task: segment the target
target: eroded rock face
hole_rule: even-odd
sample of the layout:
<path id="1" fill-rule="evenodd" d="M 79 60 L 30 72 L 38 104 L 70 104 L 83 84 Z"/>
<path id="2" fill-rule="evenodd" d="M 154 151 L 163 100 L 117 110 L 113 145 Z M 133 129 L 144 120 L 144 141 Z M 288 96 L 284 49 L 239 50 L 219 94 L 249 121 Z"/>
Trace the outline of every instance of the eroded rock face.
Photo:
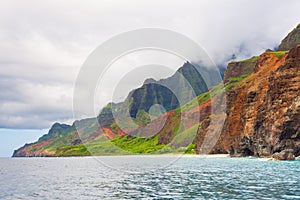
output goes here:
<path id="1" fill-rule="evenodd" d="M 286 54 L 281 57 L 270 54 L 264 54 L 259 58 L 255 68 L 258 71 L 250 77 L 251 81 L 247 80 L 233 91 L 228 93 L 228 99 L 231 99 L 235 102 L 230 102 L 228 114 L 224 129 L 222 134 L 225 141 L 219 141 L 219 146 L 234 156 L 270 156 L 278 152 L 285 152 L 286 149 L 291 149 L 295 152 L 292 154 L 299 157 L 300 151 L 300 44 Z"/>
<path id="2" fill-rule="evenodd" d="M 224 84 L 228 83 L 229 82 L 233 79 L 242 76 L 240 75 L 245 75 L 250 74 L 253 72 L 256 62 L 258 58 L 256 57 L 252 57 L 251 59 L 243 61 L 229 63 L 226 69 L 224 76 Z"/>

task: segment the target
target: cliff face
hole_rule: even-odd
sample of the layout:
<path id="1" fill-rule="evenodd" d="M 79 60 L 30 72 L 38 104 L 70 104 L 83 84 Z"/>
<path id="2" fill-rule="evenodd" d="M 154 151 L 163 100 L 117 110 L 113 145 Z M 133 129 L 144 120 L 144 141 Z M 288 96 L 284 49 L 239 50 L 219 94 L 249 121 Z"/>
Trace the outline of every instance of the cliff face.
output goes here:
<path id="1" fill-rule="evenodd" d="M 297 157 L 300 153 L 300 117 L 300 103 L 299 99 L 300 91 L 300 44 L 287 53 L 279 56 L 276 52 L 262 54 L 258 59 L 254 69 L 254 73 L 245 79 L 239 84 L 227 93 L 227 117 L 218 145 L 214 148 L 225 152 L 229 152 L 235 156 L 270 156 L 275 153 L 292 148 Z"/>
<path id="2" fill-rule="evenodd" d="M 243 78 L 242 76 L 246 77 L 252 73 L 256 64 L 258 57 L 256 56 L 250 59 L 242 61 L 237 62 L 233 62 L 229 63 L 226 69 L 224 76 L 224 84 L 231 82 L 235 79 L 238 78 Z"/>

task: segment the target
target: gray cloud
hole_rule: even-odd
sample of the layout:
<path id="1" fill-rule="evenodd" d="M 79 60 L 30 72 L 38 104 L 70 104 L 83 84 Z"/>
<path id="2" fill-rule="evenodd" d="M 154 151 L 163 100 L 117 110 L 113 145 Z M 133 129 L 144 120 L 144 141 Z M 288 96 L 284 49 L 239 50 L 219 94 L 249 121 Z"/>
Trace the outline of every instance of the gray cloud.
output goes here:
<path id="1" fill-rule="evenodd" d="M 28 80 L 24 80 L 16 78 L 7 78 L 0 76 L 1 79 L 0 84 L 1 95 L 0 93 L 0 127 L 7 128 L 37 128 L 48 127 L 54 121 L 60 120 L 67 121 L 72 117 L 72 99 L 70 95 L 72 86 L 61 84 L 43 84 Z"/>
<path id="2" fill-rule="evenodd" d="M 24 1 L 1 1 L 0 8 L 0 127 L 15 128 L 46 128 L 55 121 L 72 121 L 72 98 L 73 86 L 80 67 L 86 58 L 99 44 L 113 36 L 122 32 L 145 27 L 156 27 L 174 30 L 191 38 L 201 45 L 218 65 L 225 65 L 227 60 L 234 54 L 241 60 L 262 53 L 265 49 L 276 47 L 283 38 L 300 20 L 299 10 L 300 2 L 296 0 L 283 1 L 279 0 L 237 0 L 219 1 L 215 0 L 203 1 L 196 0 L 184 1 L 165 0 L 143 1 L 138 0 L 128 1 L 113 1 L 109 0 L 84 2 L 80 1 L 43 1 L 43 3 L 34 0 Z"/>

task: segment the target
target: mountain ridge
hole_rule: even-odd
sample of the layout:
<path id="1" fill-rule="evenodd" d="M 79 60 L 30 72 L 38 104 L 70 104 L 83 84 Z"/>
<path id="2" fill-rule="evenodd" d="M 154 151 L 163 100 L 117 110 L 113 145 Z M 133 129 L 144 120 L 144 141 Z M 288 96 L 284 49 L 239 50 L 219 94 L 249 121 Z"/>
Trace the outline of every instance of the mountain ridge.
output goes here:
<path id="1" fill-rule="evenodd" d="M 188 62 L 187 62 L 175 72 L 176 73 L 169 77 L 164 79 L 161 79 L 157 81 L 151 78 L 146 79 L 141 87 L 130 91 L 127 97 L 124 102 L 116 103 L 109 103 L 103 108 L 98 117 L 100 124 L 104 126 L 110 125 L 113 120 L 113 115 L 111 109 L 114 109 L 114 113 L 120 110 L 125 109 L 126 111 L 129 106 L 129 112 L 131 117 L 135 118 L 139 110 L 143 110 L 148 112 L 151 106 L 155 104 L 159 104 L 163 106 L 166 111 L 174 110 L 174 109 L 178 108 L 181 103 L 186 103 L 187 101 L 200 94 L 209 91 L 204 80 L 195 67 L 195 66 Z"/>

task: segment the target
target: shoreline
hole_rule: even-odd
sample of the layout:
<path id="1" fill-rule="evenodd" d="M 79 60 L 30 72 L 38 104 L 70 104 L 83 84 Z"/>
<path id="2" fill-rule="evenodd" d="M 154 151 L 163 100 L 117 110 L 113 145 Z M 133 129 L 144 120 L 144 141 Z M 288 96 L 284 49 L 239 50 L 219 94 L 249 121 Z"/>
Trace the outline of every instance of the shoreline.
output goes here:
<path id="1" fill-rule="evenodd" d="M 188 157 L 203 158 L 207 157 L 209 158 L 226 157 L 230 158 L 230 154 L 175 154 L 169 153 L 171 154 L 133 154 L 107 155 L 100 155 L 82 156 L 29 156 L 11 157 L 2 157 L 5 158 L 80 158 L 99 157 Z"/>
<path id="2" fill-rule="evenodd" d="M 271 157 L 254 157 L 250 156 L 242 157 L 231 157 L 230 154 L 210 154 L 206 155 L 202 154 L 201 155 L 197 154 L 152 154 L 154 155 L 148 154 L 142 154 L 138 155 L 110 155 L 80 156 L 64 156 L 59 157 L 53 156 L 46 156 L 26 157 L 0 157 L 0 159 L 9 159 L 7 158 L 14 159 L 31 159 L 29 158 L 38 159 L 61 159 L 76 158 L 80 159 L 85 158 L 96 158 L 94 159 L 101 158 L 107 158 L 111 157 L 118 158 L 116 157 L 122 158 L 126 158 L 126 157 L 130 158 L 137 157 L 144 157 L 155 158 L 164 157 L 168 158 L 172 157 L 180 159 L 181 158 L 197 158 L 202 159 L 207 158 L 211 159 L 212 158 L 230 158 L 228 159 L 235 158 L 239 158 L 258 159 L 262 159 L 268 161 L 291 161 L 289 160 L 278 160 Z M 291 160 L 293 161 L 300 160 L 300 157 L 296 157 L 295 160 Z"/>

